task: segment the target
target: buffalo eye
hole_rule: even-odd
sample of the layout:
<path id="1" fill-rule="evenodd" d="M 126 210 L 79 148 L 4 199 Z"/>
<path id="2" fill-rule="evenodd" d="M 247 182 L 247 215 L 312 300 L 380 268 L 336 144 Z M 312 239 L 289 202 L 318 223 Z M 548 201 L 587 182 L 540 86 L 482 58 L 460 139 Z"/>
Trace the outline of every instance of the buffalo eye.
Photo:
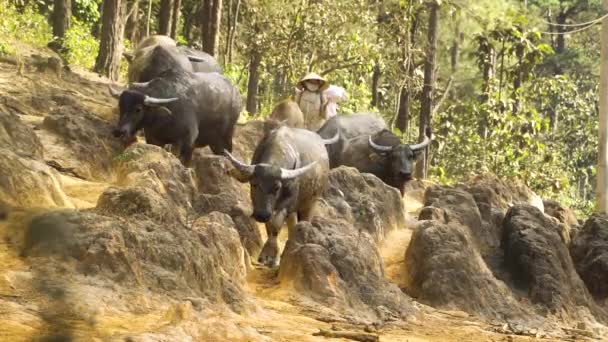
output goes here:
<path id="1" fill-rule="evenodd" d="M 281 186 L 282 185 L 278 182 L 275 182 L 272 187 L 271 191 L 273 192 L 271 193 L 276 193 L 280 190 Z"/>

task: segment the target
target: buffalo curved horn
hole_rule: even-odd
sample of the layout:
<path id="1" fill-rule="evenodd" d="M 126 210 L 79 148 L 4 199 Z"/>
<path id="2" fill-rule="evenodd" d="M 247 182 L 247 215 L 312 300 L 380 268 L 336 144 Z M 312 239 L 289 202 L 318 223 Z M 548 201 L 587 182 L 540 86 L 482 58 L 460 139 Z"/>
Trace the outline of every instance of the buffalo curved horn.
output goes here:
<path id="1" fill-rule="evenodd" d="M 115 89 L 110 85 L 108 85 L 108 88 L 110 93 L 113 97 L 118 99 L 120 96 L 122 92 Z"/>
<path id="2" fill-rule="evenodd" d="M 430 144 L 431 140 L 428 136 L 425 135 L 425 137 L 423 141 L 421 143 L 410 145 L 410 149 L 413 151 L 419 150 L 423 148 L 424 148 Z"/>
<path id="3" fill-rule="evenodd" d="M 315 166 L 316 162 L 317 161 L 315 161 L 303 167 L 291 170 L 281 168 L 281 180 L 288 180 L 296 178 L 302 175 L 310 170 Z"/>
<path id="4" fill-rule="evenodd" d="M 251 165 L 243 163 L 234 157 L 231 153 L 226 150 L 224 150 L 224 154 L 230 161 L 234 167 L 236 169 L 242 174 L 248 178 L 252 176 L 255 169 L 255 165 Z"/>
<path id="5" fill-rule="evenodd" d="M 178 98 L 169 98 L 165 99 L 157 98 L 149 96 L 146 95 L 144 99 L 144 104 L 147 105 L 160 105 L 170 103 L 178 100 Z"/>
<path id="6" fill-rule="evenodd" d="M 371 147 L 376 150 L 380 152 L 388 152 L 392 150 L 394 148 L 391 146 L 387 146 L 379 145 L 373 142 L 372 137 L 373 136 L 369 136 L 368 142 Z"/>
<path id="7" fill-rule="evenodd" d="M 151 82 L 152 81 L 148 81 L 146 82 L 132 82 L 131 85 L 132 86 L 146 88 L 144 87 L 148 87 Z"/>
<path id="8" fill-rule="evenodd" d="M 330 145 L 335 143 L 338 142 L 340 135 L 340 133 L 339 128 L 336 133 L 332 138 L 326 139 L 322 139 L 324 145 Z"/>
<path id="9" fill-rule="evenodd" d="M 192 62 L 205 62 L 205 59 L 195 56 L 191 55 L 187 55 L 187 58 Z"/>

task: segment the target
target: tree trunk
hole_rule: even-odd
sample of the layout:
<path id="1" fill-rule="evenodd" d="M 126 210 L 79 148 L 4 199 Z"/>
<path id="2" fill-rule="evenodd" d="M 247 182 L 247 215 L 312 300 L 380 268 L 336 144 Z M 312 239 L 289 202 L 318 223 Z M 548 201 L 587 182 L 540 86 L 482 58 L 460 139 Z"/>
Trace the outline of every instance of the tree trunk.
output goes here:
<path id="1" fill-rule="evenodd" d="M 374 107 L 378 108 L 380 107 L 379 94 L 378 87 L 379 89 L 379 82 L 381 74 L 380 66 L 378 61 L 375 62 L 372 78 L 372 90 L 371 88 L 372 95 L 371 93 L 372 97 L 371 105 Z"/>
<path id="2" fill-rule="evenodd" d="M 428 4 L 429 12 L 429 23 L 427 40 L 428 44 L 424 69 L 424 82 L 421 99 L 421 110 L 419 124 L 419 140 L 422 141 L 426 135 L 427 128 L 430 128 L 431 120 L 431 115 L 433 111 L 433 99 L 435 84 L 436 54 L 438 33 L 439 10 L 439 6 L 437 2 L 433 1 Z M 418 178 L 426 178 L 428 167 L 428 154 L 429 148 L 426 148 L 417 164 L 416 170 Z"/>
<path id="3" fill-rule="evenodd" d="M 135 47 L 141 40 L 140 22 L 141 18 L 139 11 L 139 1 L 133 2 L 132 12 L 131 16 L 127 20 L 125 31 L 125 36 L 129 38 L 132 47 Z"/>
<path id="4" fill-rule="evenodd" d="M 230 31 L 230 35 L 228 38 L 228 50 L 227 57 L 228 63 L 232 63 L 233 59 L 233 51 L 235 38 L 237 30 L 238 21 L 239 15 L 240 10 L 241 0 L 237 0 L 236 4 L 236 8 L 234 12 L 234 18 L 231 30 Z"/>
<path id="5" fill-rule="evenodd" d="M 410 106 L 412 94 L 408 84 L 415 76 L 415 65 L 414 67 L 412 48 L 415 43 L 415 37 L 418 26 L 419 19 L 418 12 L 412 16 L 410 23 L 410 27 L 408 31 L 408 35 L 406 39 L 403 59 L 404 57 L 406 80 L 405 85 L 400 89 L 399 103 L 399 107 L 395 124 L 396 126 L 401 132 L 406 133 L 408 129 L 410 117 Z"/>
<path id="6" fill-rule="evenodd" d="M 398 112 L 397 119 L 395 123 L 395 127 L 397 127 L 402 133 L 406 133 L 408 129 L 408 125 L 410 118 L 410 108 L 411 94 L 409 90 L 405 85 L 400 91 Z"/>
<path id="7" fill-rule="evenodd" d="M 170 37 L 176 40 L 178 35 L 179 29 L 179 25 L 181 4 L 181 0 L 174 0 L 173 2 L 172 19 Z"/>
<path id="8" fill-rule="evenodd" d="M 216 56 L 218 47 L 221 18 L 222 0 L 203 0 L 202 17 L 201 25 L 202 33 L 202 40 L 203 50 L 212 56 Z"/>
<path id="9" fill-rule="evenodd" d="M 118 80 L 119 76 L 119 70 L 120 60 L 122 56 L 123 40 L 125 25 L 125 20 L 127 9 L 126 0 L 104 0 L 101 20 L 102 24 L 99 51 L 94 68 L 94 71 L 108 77 L 113 80 Z"/>
<path id="10" fill-rule="evenodd" d="M 512 112 L 514 115 L 518 113 L 521 105 L 521 98 L 520 89 L 522 86 L 523 75 L 523 71 L 521 70 L 521 66 L 523 61 L 524 53 L 524 47 L 520 44 L 516 49 L 516 56 L 518 59 L 517 69 L 515 71 L 515 77 L 513 81 L 513 91 L 512 95 L 513 103 L 513 107 Z"/>
<path id="11" fill-rule="evenodd" d="M 147 18 L 146 21 L 146 37 L 150 36 L 151 15 L 152 9 L 152 0 L 148 0 Z"/>
<path id="12" fill-rule="evenodd" d="M 600 108 L 599 113 L 599 143 L 598 164 L 597 185 L 596 189 L 597 203 L 596 208 L 598 213 L 605 215 L 608 214 L 608 199 L 607 195 L 608 191 L 608 117 L 608 19 L 605 18 L 602 23 L 601 42 L 601 53 L 599 105 Z M 608 0 L 603 0 L 603 7 L 604 11 L 608 11 Z"/>
<path id="13" fill-rule="evenodd" d="M 158 30 L 158 34 L 169 36 L 171 33 L 171 29 L 173 10 L 173 0 L 160 0 L 160 6 L 158 18 L 159 27 Z"/>
<path id="14" fill-rule="evenodd" d="M 65 36 L 65 34 L 68 29 L 70 25 L 71 13 L 71 0 L 54 0 L 54 8 L 52 17 L 53 25 L 53 36 L 57 38 L 61 41 Z"/>
<path id="15" fill-rule="evenodd" d="M 255 50 L 252 55 L 249 67 L 249 76 L 247 90 L 246 110 L 250 113 L 251 117 L 257 113 L 257 102 L 259 79 L 259 66 L 261 62 L 261 54 Z"/>
<path id="16" fill-rule="evenodd" d="M 460 19 L 456 23 L 456 29 L 455 36 L 453 40 L 452 45 L 450 49 L 450 57 L 451 67 L 452 73 L 456 73 L 458 68 L 459 60 L 460 48 L 460 44 L 464 37 L 464 34 L 460 32 Z"/>

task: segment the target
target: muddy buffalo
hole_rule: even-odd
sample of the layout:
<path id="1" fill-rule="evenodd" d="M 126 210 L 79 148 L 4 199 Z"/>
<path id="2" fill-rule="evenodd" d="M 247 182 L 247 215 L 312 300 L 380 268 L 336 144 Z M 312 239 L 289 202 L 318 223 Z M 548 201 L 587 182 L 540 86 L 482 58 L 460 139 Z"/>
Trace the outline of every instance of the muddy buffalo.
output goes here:
<path id="1" fill-rule="evenodd" d="M 330 167 L 334 168 L 341 165 L 341 158 L 345 145 L 346 141 L 359 136 L 367 136 L 378 132 L 387 128 L 384 120 L 375 114 L 365 113 L 358 113 L 356 114 L 335 116 L 326 121 L 324 125 L 318 130 L 318 134 L 324 138 L 328 138 L 340 131 L 340 136 L 339 141 L 335 144 L 327 146 L 328 153 L 330 161 Z"/>
<path id="2" fill-rule="evenodd" d="M 297 128 L 304 128 L 304 119 L 303 114 L 297 103 L 291 100 L 285 100 L 277 104 L 273 110 L 270 116 L 268 121 L 273 121 L 284 124 L 290 127 Z"/>
<path id="3" fill-rule="evenodd" d="M 355 167 L 361 172 L 374 174 L 385 183 L 396 188 L 403 194 L 404 190 L 404 186 L 412 177 L 415 160 L 428 144 L 432 141 L 427 136 L 420 144 L 403 144 L 398 137 L 388 130 L 383 130 L 373 135 L 363 135 L 348 140 L 345 144 L 341 159 L 341 165 Z"/>
<path id="4" fill-rule="evenodd" d="M 158 35 L 148 37 L 142 41 L 134 52 L 124 54 L 129 62 L 128 78 L 129 82 L 146 82 L 170 72 L 180 71 L 195 72 L 199 70 L 204 71 L 221 71 L 217 62 L 213 57 L 204 53 L 184 47 L 178 47 L 174 40 L 166 36 Z"/>
<path id="5" fill-rule="evenodd" d="M 186 166 L 190 162 L 194 148 L 208 146 L 216 154 L 222 154 L 224 150 L 232 151 L 232 136 L 242 107 L 242 99 L 238 91 L 227 78 L 217 73 L 188 73 L 183 72 L 172 74 L 166 77 L 156 78 L 149 82 L 132 84 L 132 88 L 119 92 L 110 88 L 111 94 L 119 100 L 120 117 L 118 125 L 114 132 L 114 136 L 131 139 L 139 129 L 144 129 L 145 138 L 147 143 L 160 146 L 171 144 L 179 150 L 180 159 Z"/>
<path id="6" fill-rule="evenodd" d="M 268 238 L 258 259 L 260 263 L 270 266 L 276 266 L 279 262 L 278 254 L 279 250 L 277 238 L 283 224 L 286 219 L 290 234 L 298 220 L 309 220 L 317 200 L 326 188 L 328 180 L 329 164 L 325 145 L 334 143 L 339 139 L 337 134 L 331 139 L 324 140 L 316 133 L 302 129 L 282 126 L 267 133 L 257 146 L 250 164 L 243 163 L 227 152 L 225 153 L 234 167 L 236 172 L 233 176 L 243 182 L 250 182 L 250 194 L 253 207 L 253 217 L 258 221 L 266 224 Z"/>

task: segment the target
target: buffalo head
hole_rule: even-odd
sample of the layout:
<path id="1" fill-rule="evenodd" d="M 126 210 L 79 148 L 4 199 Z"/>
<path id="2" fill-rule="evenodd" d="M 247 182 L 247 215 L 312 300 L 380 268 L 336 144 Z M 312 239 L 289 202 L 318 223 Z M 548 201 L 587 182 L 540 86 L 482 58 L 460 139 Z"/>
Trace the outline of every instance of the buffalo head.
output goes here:
<path id="1" fill-rule="evenodd" d="M 409 145 L 407 144 L 400 144 L 393 146 L 385 146 L 374 143 L 371 136 L 370 136 L 368 141 L 369 145 L 375 152 L 380 154 L 386 158 L 388 166 L 387 172 L 396 184 L 394 185 L 400 185 L 412 179 L 413 167 L 415 161 L 425 147 L 430 144 L 431 140 L 427 136 L 421 143 Z"/>
<path id="2" fill-rule="evenodd" d="M 240 181 L 250 183 L 250 192 L 253 209 L 253 217 L 259 222 L 268 222 L 283 191 L 286 187 L 286 183 L 297 178 L 313 169 L 316 163 L 314 162 L 302 167 L 295 169 L 285 169 L 275 165 L 262 163 L 252 165 L 243 163 L 231 155 L 227 150 L 223 152 L 231 162 L 235 169 L 237 174 L 233 176 Z"/>
<path id="3" fill-rule="evenodd" d="M 116 137 L 121 137 L 126 140 L 132 140 L 137 131 L 142 128 L 146 110 L 150 107 L 158 107 L 178 100 L 178 98 L 169 98 L 165 99 L 152 97 L 145 94 L 137 90 L 128 89 L 121 92 L 109 87 L 110 92 L 112 96 L 118 99 L 120 115 L 118 124 L 112 133 Z"/>

